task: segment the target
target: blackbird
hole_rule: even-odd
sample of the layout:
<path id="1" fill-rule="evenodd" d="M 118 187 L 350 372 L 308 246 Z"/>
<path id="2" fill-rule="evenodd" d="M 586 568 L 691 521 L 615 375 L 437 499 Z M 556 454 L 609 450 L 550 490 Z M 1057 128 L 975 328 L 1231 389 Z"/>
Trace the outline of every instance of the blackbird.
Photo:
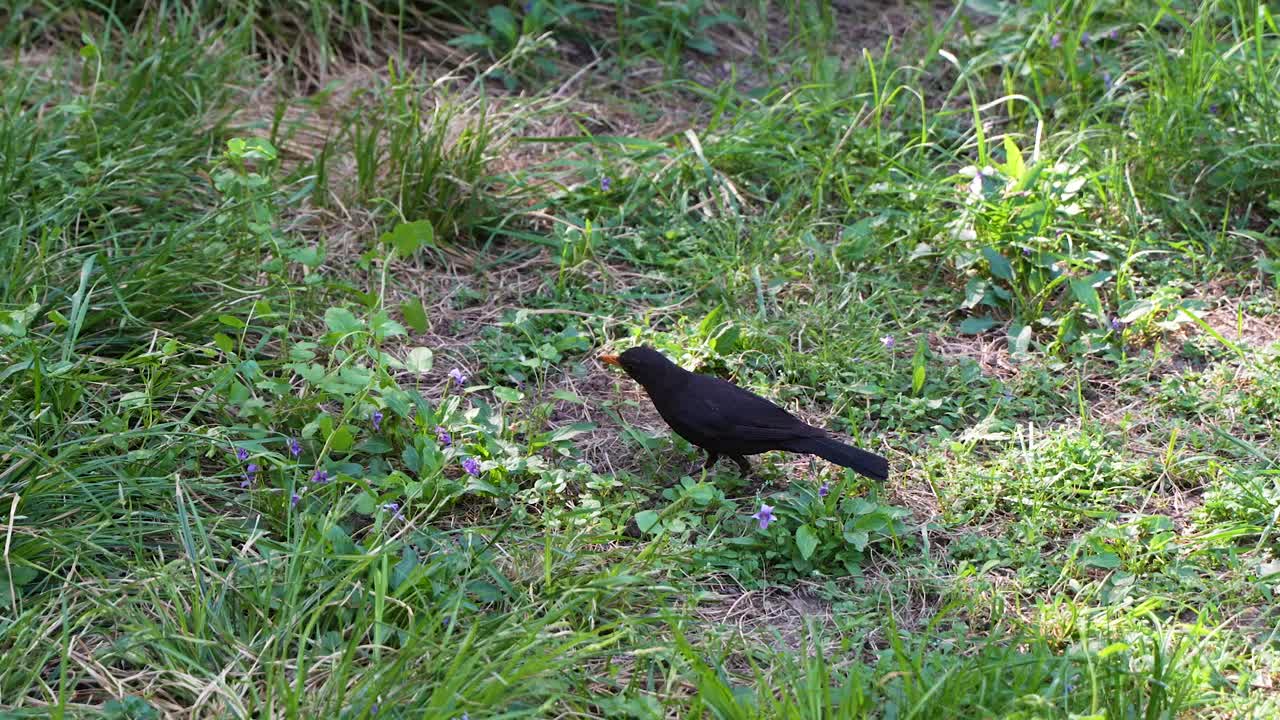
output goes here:
<path id="1" fill-rule="evenodd" d="M 602 362 L 620 367 L 644 388 L 660 415 L 677 434 L 709 453 L 703 468 L 710 469 L 723 454 L 736 462 L 744 475 L 749 475 L 752 469 L 745 456 L 775 450 L 816 455 L 875 480 L 887 480 L 889 464 L 885 458 L 833 439 L 825 431 L 807 424 L 766 399 L 720 378 L 694 373 L 683 369 L 652 348 L 641 346 L 629 349 L 619 355 L 602 355 Z"/>

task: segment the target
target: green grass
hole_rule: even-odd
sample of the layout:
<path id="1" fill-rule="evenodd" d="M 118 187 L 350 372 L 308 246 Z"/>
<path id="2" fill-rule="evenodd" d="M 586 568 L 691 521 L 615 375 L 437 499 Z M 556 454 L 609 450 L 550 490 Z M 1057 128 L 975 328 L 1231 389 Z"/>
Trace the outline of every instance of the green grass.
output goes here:
<path id="1" fill-rule="evenodd" d="M 0 470 L 0 717 L 1178 718 L 1275 716 L 1280 400 L 1280 124 L 1280 32 L 1272 15 L 1247 3 L 1073 2 L 902 9 L 911 31 L 869 49 L 847 40 L 848 10 L 804 2 L 430 3 L 79 3 L 18 3 L 0 27 Z M 728 376 L 891 458 L 894 477 L 881 487 L 810 459 L 765 454 L 751 482 L 726 466 L 696 473 L 697 450 L 669 435 L 631 382 L 598 366 L 596 352 L 649 342 L 688 367 Z M 765 530 L 750 517 L 764 502 L 779 518 Z"/>

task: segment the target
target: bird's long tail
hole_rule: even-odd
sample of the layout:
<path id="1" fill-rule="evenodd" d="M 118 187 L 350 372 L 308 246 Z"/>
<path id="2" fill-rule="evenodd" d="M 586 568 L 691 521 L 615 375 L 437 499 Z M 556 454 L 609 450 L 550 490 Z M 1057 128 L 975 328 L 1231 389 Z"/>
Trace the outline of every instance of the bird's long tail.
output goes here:
<path id="1" fill-rule="evenodd" d="M 888 459 L 875 454 L 830 438 L 814 437 L 791 441 L 786 449 L 795 452 L 817 455 L 829 461 L 851 469 L 860 474 L 879 481 L 887 480 L 889 473 Z"/>

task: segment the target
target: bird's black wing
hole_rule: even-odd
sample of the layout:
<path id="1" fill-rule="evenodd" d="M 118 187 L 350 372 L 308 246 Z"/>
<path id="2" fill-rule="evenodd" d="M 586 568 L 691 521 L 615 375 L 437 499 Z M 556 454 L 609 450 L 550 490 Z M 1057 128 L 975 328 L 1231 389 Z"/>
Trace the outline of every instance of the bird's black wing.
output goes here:
<path id="1" fill-rule="evenodd" d="M 824 432 L 805 423 L 767 399 L 719 378 L 700 375 L 688 386 L 688 392 L 681 397 L 680 404 L 684 417 L 698 421 L 706 430 L 720 435 L 735 436 L 742 440 L 756 442 L 782 441 L 804 437 L 824 437 Z"/>

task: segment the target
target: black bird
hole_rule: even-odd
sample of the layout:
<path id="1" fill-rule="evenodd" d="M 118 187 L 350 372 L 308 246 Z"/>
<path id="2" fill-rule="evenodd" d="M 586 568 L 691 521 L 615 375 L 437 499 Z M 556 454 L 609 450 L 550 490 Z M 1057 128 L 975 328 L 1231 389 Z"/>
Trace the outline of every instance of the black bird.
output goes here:
<path id="1" fill-rule="evenodd" d="M 775 450 L 816 455 L 875 480 L 887 480 L 889 463 L 885 458 L 833 439 L 825 431 L 807 424 L 768 400 L 720 378 L 694 373 L 683 369 L 652 348 L 642 346 L 629 349 L 619 355 L 602 355 L 601 362 L 618 366 L 643 386 L 660 415 L 677 434 L 708 452 L 705 468 L 710 469 L 723 454 L 737 462 L 744 476 L 750 474 L 751 468 L 745 456 Z"/>

